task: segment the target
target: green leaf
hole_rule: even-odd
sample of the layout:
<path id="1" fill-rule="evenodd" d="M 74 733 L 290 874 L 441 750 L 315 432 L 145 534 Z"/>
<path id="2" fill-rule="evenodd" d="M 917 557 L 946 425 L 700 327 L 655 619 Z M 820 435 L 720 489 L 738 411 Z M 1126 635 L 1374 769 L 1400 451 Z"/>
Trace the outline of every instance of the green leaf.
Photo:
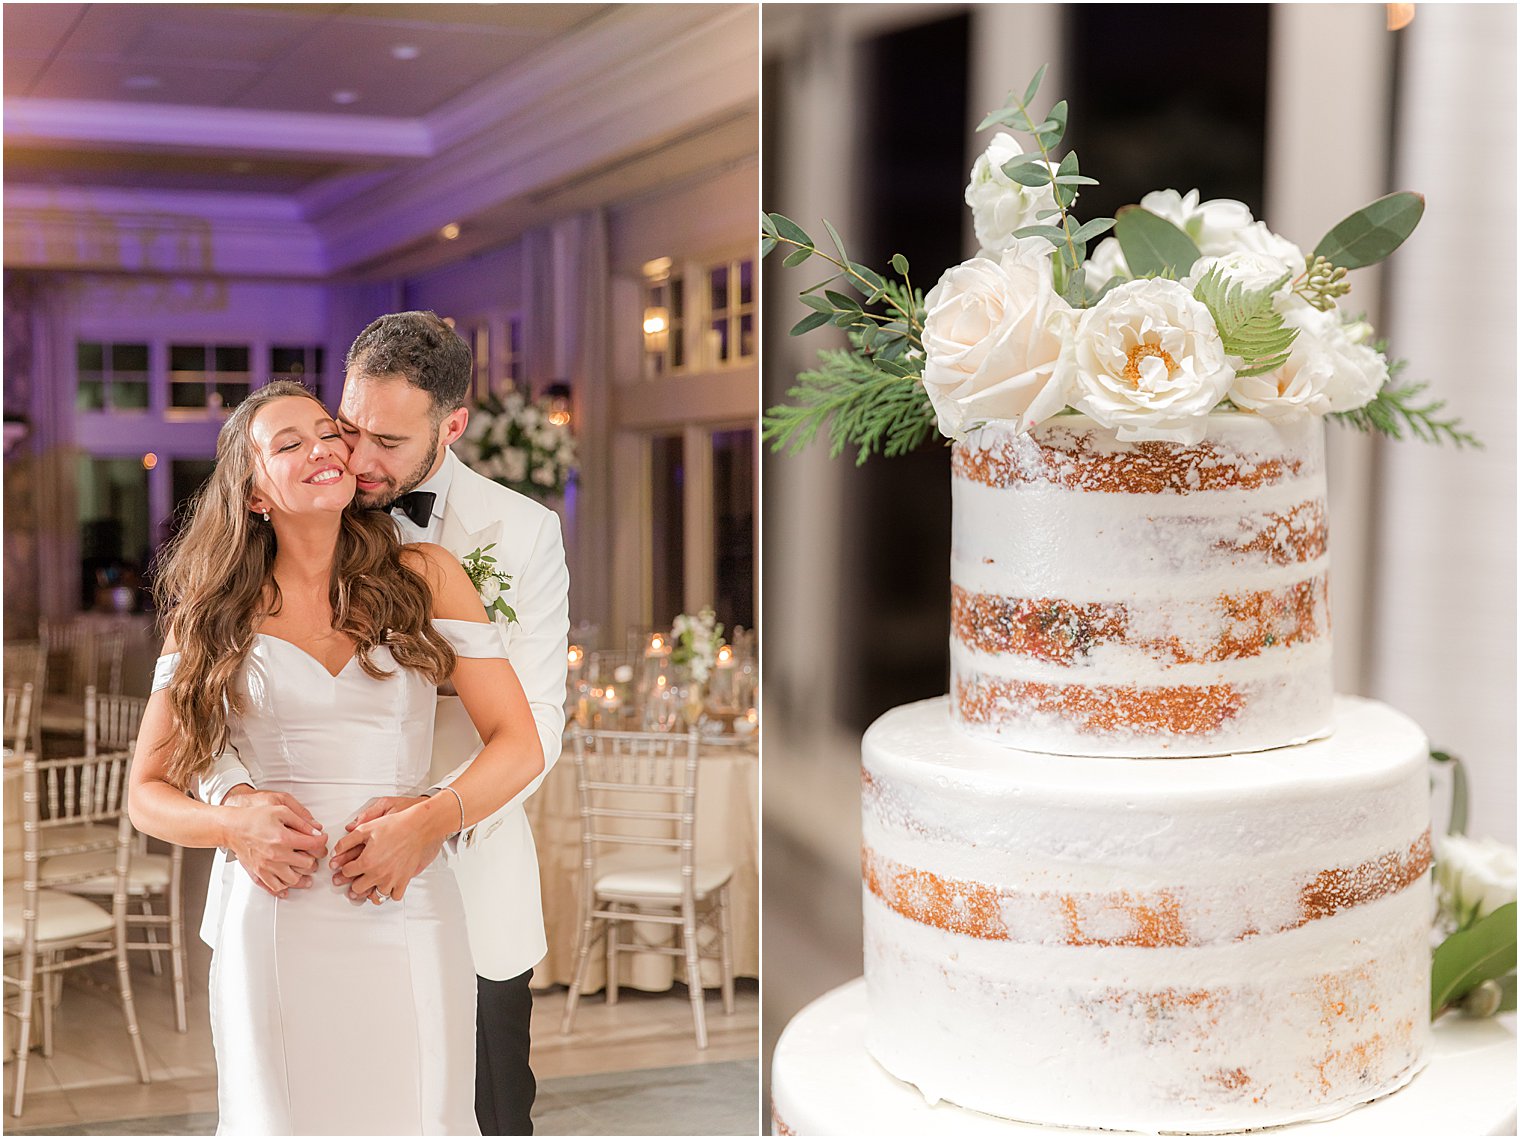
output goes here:
<path id="1" fill-rule="evenodd" d="M 1051 172 L 1042 160 L 1036 159 L 1031 161 L 1027 155 L 1020 155 L 1010 160 L 1002 166 L 1003 173 L 1013 181 L 1025 186 L 1036 187 L 1048 186 L 1051 182 Z"/>
<path id="2" fill-rule="evenodd" d="M 835 228 L 827 219 L 823 219 L 823 223 L 829 235 L 840 255 L 840 260 L 844 261 L 848 261 L 844 246 Z"/>
<path id="3" fill-rule="evenodd" d="M 1432 961 L 1431 1009 L 1433 1017 L 1484 981 L 1501 977 L 1516 969 L 1516 903 L 1508 903 L 1468 928 L 1451 935 L 1435 950 Z"/>
<path id="4" fill-rule="evenodd" d="M 1336 265 L 1351 269 L 1366 267 L 1385 259 L 1409 237 L 1422 217 L 1425 205 L 1422 194 L 1404 191 L 1388 195 L 1355 212 L 1334 226 L 1315 248 L 1314 255 L 1324 257 Z"/>
<path id="5" fill-rule="evenodd" d="M 829 322 L 830 318 L 829 312 L 814 312 L 805 316 L 790 329 L 790 336 L 798 336 L 817 328 Z"/>
<path id="6" fill-rule="evenodd" d="M 769 254 L 777 245 L 776 239 L 768 236 L 763 236 L 761 244 L 761 257 L 763 258 Z"/>
<path id="7" fill-rule="evenodd" d="M 903 255 L 899 253 L 893 253 L 891 260 L 891 264 L 895 272 L 904 277 L 907 277 L 909 270 L 909 263 L 907 258 Z"/>
<path id="8" fill-rule="evenodd" d="M 996 125 L 1007 125 L 1016 130 L 1027 132 L 1031 129 L 1031 124 L 1026 113 L 1013 106 L 1007 106 L 989 113 L 978 126 L 976 130 L 981 131 Z"/>
<path id="9" fill-rule="evenodd" d="M 833 290 L 825 289 L 825 296 L 834 309 L 859 314 L 862 310 L 861 302 L 850 296 Z"/>
<path id="10" fill-rule="evenodd" d="M 1131 274 L 1137 278 L 1169 272 L 1180 278 L 1186 274 L 1200 255 L 1197 247 L 1184 231 L 1165 219 L 1139 206 L 1126 206 L 1119 209 L 1114 229 Z"/>
<path id="11" fill-rule="evenodd" d="M 836 307 L 823 297 L 805 293 L 798 296 L 800 302 L 818 312 L 832 314 Z"/>
<path id="12" fill-rule="evenodd" d="M 775 225 L 770 216 L 762 211 L 761 214 L 761 226 L 762 234 L 773 236 L 776 234 L 776 230 Z"/>
<path id="13" fill-rule="evenodd" d="M 1469 786 L 1464 765 L 1458 756 L 1441 751 L 1431 750 L 1431 759 L 1437 763 L 1451 766 L 1451 800 L 1446 833 L 1450 835 L 1465 835 L 1469 810 Z"/>
<path id="14" fill-rule="evenodd" d="M 783 261 L 783 266 L 792 267 L 801 264 L 809 259 L 815 251 L 810 247 L 803 246 L 793 250 Z"/>
<path id="15" fill-rule="evenodd" d="M 1033 225 L 1020 228 L 1014 232 L 1013 236 L 1021 238 L 1030 237 L 1043 237 L 1057 245 L 1065 244 L 1066 236 L 1065 231 L 1059 227 L 1044 225 Z"/>
<path id="16" fill-rule="evenodd" d="M 1026 107 L 1031 104 L 1046 73 L 1048 63 L 1041 65 L 1027 86 L 1021 103 Z"/>
<path id="17" fill-rule="evenodd" d="M 870 299 L 874 300 L 885 291 L 886 283 L 880 275 L 865 265 L 850 262 L 850 269 L 862 279 L 871 290 Z"/>
<path id="18" fill-rule="evenodd" d="M 1099 184 L 1097 179 L 1077 174 L 1069 175 L 1059 174 L 1054 180 L 1055 184 L 1065 186 L 1094 185 Z"/>
<path id="19" fill-rule="evenodd" d="M 797 224 L 779 213 L 769 215 L 778 236 L 799 245 L 811 248 L 814 244 L 809 235 Z"/>
<path id="20" fill-rule="evenodd" d="M 1085 241 L 1106 232 L 1114 226 L 1116 219 L 1099 217 L 1092 219 L 1080 225 L 1073 233 L 1073 239 Z"/>
<path id="21" fill-rule="evenodd" d="M 1513 972 L 1499 979 L 1501 990 L 1501 1001 L 1497 1011 L 1501 1013 L 1516 1011 L 1517 1003 L 1517 977 Z"/>
<path id="22" fill-rule="evenodd" d="M 1061 140 L 1065 132 L 1068 115 L 1068 104 L 1064 99 L 1054 105 L 1047 114 L 1047 119 L 1034 133 L 1043 147 L 1048 151 L 1054 148 Z"/>

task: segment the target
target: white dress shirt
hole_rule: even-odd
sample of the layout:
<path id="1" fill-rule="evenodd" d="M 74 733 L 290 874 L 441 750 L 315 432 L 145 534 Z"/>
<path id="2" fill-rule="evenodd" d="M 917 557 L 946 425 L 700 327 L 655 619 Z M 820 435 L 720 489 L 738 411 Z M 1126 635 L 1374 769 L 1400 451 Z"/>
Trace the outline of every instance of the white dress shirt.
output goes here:
<path id="1" fill-rule="evenodd" d="M 391 516 L 397 524 L 399 536 L 403 542 L 438 542 L 445 505 L 453 479 L 452 453 L 447 453 L 439 464 L 439 468 L 432 476 L 412 489 L 418 492 L 431 492 L 435 495 L 431 509 L 431 514 L 426 527 L 419 527 L 401 510 L 391 510 Z"/>

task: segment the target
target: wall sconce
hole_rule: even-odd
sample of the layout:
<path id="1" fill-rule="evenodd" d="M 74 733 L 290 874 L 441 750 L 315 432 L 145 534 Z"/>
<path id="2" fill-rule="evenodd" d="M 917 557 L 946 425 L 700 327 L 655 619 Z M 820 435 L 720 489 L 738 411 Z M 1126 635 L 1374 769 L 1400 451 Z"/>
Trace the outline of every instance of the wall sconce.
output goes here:
<path id="1" fill-rule="evenodd" d="M 663 351 L 666 345 L 669 328 L 669 311 L 663 306 L 651 306 L 644 310 L 643 328 L 646 350 L 653 352 Z"/>
<path id="2" fill-rule="evenodd" d="M 570 386 L 562 381 L 555 381 L 546 387 L 544 394 L 549 402 L 548 420 L 556 426 L 567 426 L 572 422 L 571 391 Z"/>

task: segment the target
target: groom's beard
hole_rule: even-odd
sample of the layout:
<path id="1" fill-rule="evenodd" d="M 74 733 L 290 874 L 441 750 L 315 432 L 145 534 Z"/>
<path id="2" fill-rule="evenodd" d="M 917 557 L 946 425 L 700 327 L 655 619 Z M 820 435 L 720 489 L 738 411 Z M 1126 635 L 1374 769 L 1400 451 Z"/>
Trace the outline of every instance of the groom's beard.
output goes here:
<path id="1" fill-rule="evenodd" d="M 356 492 L 356 500 L 362 508 L 388 511 L 400 496 L 413 490 L 423 482 L 436 459 L 440 430 L 435 426 L 433 439 L 430 449 L 417 467 L 401 480 L 385 478 L 382 485 L 375 490 L 367 491 L 361 489 Z M 368 480 L 369 474 L 358 471 Z"/>

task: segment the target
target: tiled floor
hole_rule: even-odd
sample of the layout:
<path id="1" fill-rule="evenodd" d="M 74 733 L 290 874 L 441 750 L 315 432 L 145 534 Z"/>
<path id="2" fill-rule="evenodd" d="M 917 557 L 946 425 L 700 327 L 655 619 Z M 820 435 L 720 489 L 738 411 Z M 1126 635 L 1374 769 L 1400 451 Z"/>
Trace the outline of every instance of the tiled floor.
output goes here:
<path id="1" fill-rule="evenodd" d="M 559 1034 L 565 991 L 560 987 L 535 996 L 533 1017 L 534 1067 L 543 1093 L 534 1114 L 559 1127 L 600 1126 L 610 1118 L 600 1105 L 624 1103 L 625 1120 L 615 1125 L 619 1133 L 756 1134 L 759 1116 L 757 1076 L 759 1000 L 756 982 L 740 980 L 734 1015 L 725 1017 L 716 991 L 709 991 L 705 1005 L 710 1045 L 699 1053 L 694 1044 L 689 1003 L 683 986 L 656 995 L 624 989 L 618 1004 L 609 1008 L 600 993 L 582 1000 L 572 1036 Z M 201 1116 L 216 1113 L 216 1081 L 205 988 L 210 951 L 192 935 L 189 956 L 189 1033 L 176 1033 L 169 976 L 153 977 L 145 959 L 134 963 L 133 978 L 139 1020 L 153 1083 L 138 1084 L 110 968 L 70 973 L 57 1015 L 54 1056 L 45 1060 L 35 1051 L 29 1065 L 25 1111 L 20 1121 L 9 1115 L 15 1064 L 5 1064 L 6 1131 L 71 1128 L 108 1121 L 139 1120 L 165 1126 L 180 1119 L 173 1133 L 201 1134 Z M 641 1069 L 682 1070 L 694 1065 L 722 1068 L 709 1074 L 641 1077 L 638 1102 L 626 1099 L 632 1085 L 551 1081 Z M 198 923 L 208 858 L 197 853 L 186 861 L 187 922 L 193 930 Z M 597 1134 L 589 1130 L 553 1131 L 541 1126 L 543 1134 Z M 649 1122 L 650 1132 L 629 1130 L 634 1121 Z M 745 1121 L 737 1131 L 721 1130 L 740 1118 Z M 695 1131 L 685 1124 L 694 1118 L 704 1124 Z M 690 1106 L 695 1099 L 714 1102 L 700 1108 Z"/>

